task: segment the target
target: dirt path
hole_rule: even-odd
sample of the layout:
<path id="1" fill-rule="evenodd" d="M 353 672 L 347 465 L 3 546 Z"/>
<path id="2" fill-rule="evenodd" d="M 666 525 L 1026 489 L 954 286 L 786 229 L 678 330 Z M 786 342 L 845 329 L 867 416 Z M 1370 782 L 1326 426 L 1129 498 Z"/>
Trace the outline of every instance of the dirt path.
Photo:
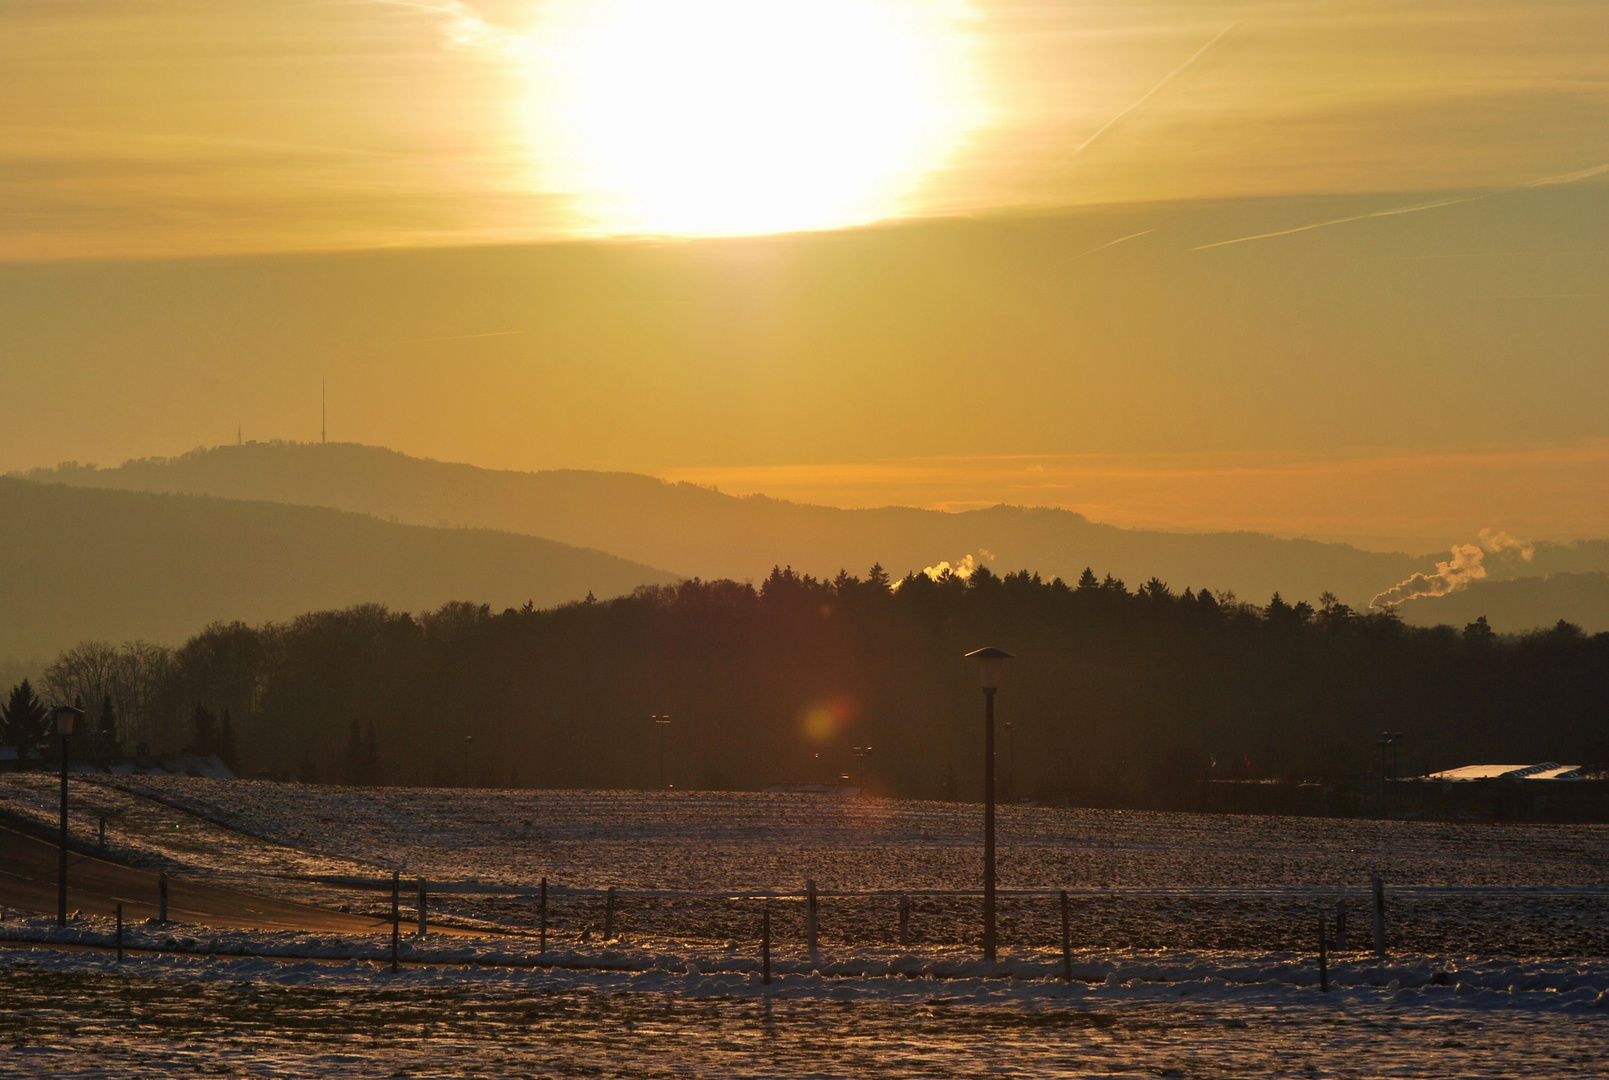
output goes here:
<path id="1" fill-rule="evenodd" d="M 349 914 L 169 877 L 169 921 L 235 929 L 315 931 L 333 933 L 372 933 L 389 927 L 389 920 Z M 68 909 L 96 915 L 112 915 L 117 901 L 123 901 L 125 921 L 141 920 L 157 916 L 158 885 L 156 873 L 70 852 L 68 863 Z M 56 846 L 13 830 L 0 827 L 0 906 L 48 914 L 56 912 L 58 852 Z"/>

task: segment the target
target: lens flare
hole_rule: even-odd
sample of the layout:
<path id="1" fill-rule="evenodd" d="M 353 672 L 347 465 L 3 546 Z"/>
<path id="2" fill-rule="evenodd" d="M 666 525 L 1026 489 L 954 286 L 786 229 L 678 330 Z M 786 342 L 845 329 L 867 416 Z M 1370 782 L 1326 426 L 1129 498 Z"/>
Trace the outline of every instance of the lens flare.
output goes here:
<path id="1" fill-rule="evenodd" d="M 818 743 L 828 743 L 845 728 L 854 714 L 854 706 L 850 699 L 840 696 L 818 704 L 806 710 L 802 718 L 801 727 L 807 738 Z"/>
<path id="2" fill-rule="evenodd" d="M 569 195 L 599 233 L 695 235 L 743 234 L 846 226 L 896 214 L 926 176 L 944 163 L 981 119 L 959 0 L 553 0 L 532 36 L 528 116 L 541 188 Z"/>

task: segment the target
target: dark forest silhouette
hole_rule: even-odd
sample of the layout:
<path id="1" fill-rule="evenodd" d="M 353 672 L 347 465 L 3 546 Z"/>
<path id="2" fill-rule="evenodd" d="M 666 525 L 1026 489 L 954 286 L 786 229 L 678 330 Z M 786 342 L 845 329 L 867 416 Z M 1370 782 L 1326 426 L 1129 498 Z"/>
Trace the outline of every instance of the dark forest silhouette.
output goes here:
<path id="1" fill-rule="evenodd" d="M 1169 805 L 1198 778 L 1334 779 L 1354 776 L 1376 764 L 1375 738 L 1382 729 L 1404 732 L 1403 772 L 1482 761 L 1578 760 L 1602 753 L 1609 685 L 1609 634 L 1588 636 L 1569 624 L 1524 636 L 1494 636 L 1481 621 L 1463 628 L 1412 629 L 1390 613 L 1359 613 L 1327 597 L 1319 608 L 1274 597 L 1260 608 L 1207 590 L 1175 592 L 1155 578 L 1136 590 L 1088 572 L 1074 585 L 1029 574 L 911 575 L 893 587 L 878 567 L 867 576 L 820 581 L 779 568 L 758 588 L 729 581 L 686 581 L 610 601 L 502 610 L 458 602 L 416 617 L 374 605 L 307 614 L 281 625 L 214 624 L 156 663 L 145 650 L 143 700 L 116 707 L 127 749 L 199 747 L 195 716 L 229 716 L 245 769 L 348 782 L 463 783 L 466 736 L 473 736 L 468 774 L 476 783 L 646 788 L 657 783 L 657 737 L 649 715 L 669 712 L 669 779 L 679 787 L 758 787 L 770 782 L 831 780 L 852 771 L 851 747 L 871 743 L 867 787 L 891 795 L 975 798 L 980 784 L 981 694 L 963 651 L 992 643 L 1016 652 L 998 708 L 1015 727 L 999 764 L 1019 794 L 1097 804 Z M 119 694 L 119 651 L 87 644 L 59 659 L 47 681 L 57 693 Z M 105 671 L 105 686 L 76 686 L 89 670 Z"/>

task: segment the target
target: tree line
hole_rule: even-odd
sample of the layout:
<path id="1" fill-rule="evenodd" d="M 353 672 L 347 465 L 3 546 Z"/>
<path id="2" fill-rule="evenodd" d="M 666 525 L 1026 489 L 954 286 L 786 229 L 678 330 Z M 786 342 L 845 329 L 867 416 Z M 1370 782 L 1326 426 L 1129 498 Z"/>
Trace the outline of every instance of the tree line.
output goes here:
<path id="1" fill-rule="evenodd" d="M 977 798 L 981 789 L 981 692 L 964 651 L 991 644 L 1016 654 L 999 695 L 999 772 L 1008 794 L 1099 805 L 1166 805 L 1200 778 L 1338 780 L 1380 767 L 1375 742 L 1381 730 L 1402 731 L 1403 772 L 1486 761 L 1604 761 L 1609 682 L 1609 634 L 1588 635 L 1568 623 L 1526 635 L 1495 635 L 1482 619 L 1463 627 L 1408 628 L 1391 612 L 1356 612 L 1326 593 L 1316 605 L 1274 597 L 1259 606 L 1207 589 L 1174 589 L 1154 578 L 1136 589 L 1088 570 L 1074 583 L 1027 573 L 913 574 L 894 582 L 879 568 L 824 580 L 778 568 L 762 584 L 691 580 L 610 600 L 501 610 L 461 601 L 418 616 L 370 604 L 256 626 L 215 623 L 177 648 L 86 643 L 61 655 L 42 680 L 54 700 L 102 701 L 95 728 L 124 752 L 222 747 L 248 772 L 329 782 L 644 787 L 657 784 L 659 736 L 649 717 L 665 713 L 669 780 L 679 787 L 754 788 L 781 782 L 836 782 L 861 773 L 854 748 L 872 747 L 863 764 L 869 789 L 902 796 Z"/>

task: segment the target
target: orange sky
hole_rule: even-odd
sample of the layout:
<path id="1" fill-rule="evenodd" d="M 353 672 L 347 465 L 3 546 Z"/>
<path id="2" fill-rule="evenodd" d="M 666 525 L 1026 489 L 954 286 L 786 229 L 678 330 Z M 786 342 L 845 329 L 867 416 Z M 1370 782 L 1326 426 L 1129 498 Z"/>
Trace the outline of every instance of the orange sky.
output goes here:
<path id="1" fill-rule="evenodd" d="M 643 37 L 646 0 L 383 0 L 292 6 L 266 0 L 29 0 L 0 9 L 0 388 L 13 407 L 0 432 L 0 468 L 177 452 L 234 437 L 315 437 L 317 383 L 329 380 L 334 433 L 422 454 L 498 466 L 627 468 L 844 505 L 1026 501 L 1072 506 L 1102 520 L 1187 528 L 1246 527 L 1404 545 L 1444 544 L 1487 525 L 1544 537 L 1602 535 L 1608 415 L 1609 10 L 1600 3 L 1520 0 L 1093 5 L 889 0 L 733 6 L 733 0 L 680 0 L 679 19 Z M 763 233 L 772 228 L 830 230 L 723 240 L 625 239 L 636 231 Z"/>

